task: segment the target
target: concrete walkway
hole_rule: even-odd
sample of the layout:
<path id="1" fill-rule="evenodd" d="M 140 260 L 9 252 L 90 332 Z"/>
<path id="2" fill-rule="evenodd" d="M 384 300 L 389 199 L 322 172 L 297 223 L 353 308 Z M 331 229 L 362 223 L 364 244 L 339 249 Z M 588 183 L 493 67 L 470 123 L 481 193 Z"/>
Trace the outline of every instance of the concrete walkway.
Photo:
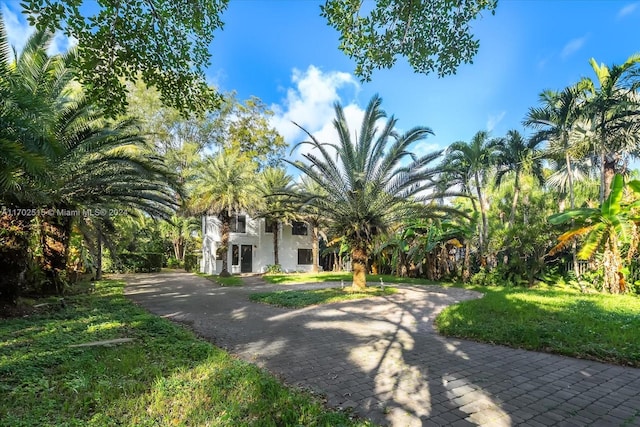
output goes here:
<path id="1" fill-rule="evenodd" d="M 403 426 L 556 426 L 640 426 L 640 370 L 546 354 L 441 337 L 434 330 L 432 320 L 443 307 L 463 300 L 480 297 L 477 293 L 455 288 L 403 286 L 396 295 L 292 310 L 253 303 L 248 300 L 249 293 L 277 289 L 327 287 L 327 284 L 284 286 L 267 285 L 258 278 L 249 278 L 243 287 L 219 287 L 206 279 L 186 273 L 159 273 L 127 276 L 126 295 L 152 312 L 170 319 L 190 324 L 195 331 L 219 346 L 278 375 L 286 382 L 322 393 L 330 406 L 344 408 L 350 407 L 359 415 L 382 425 Z"/>

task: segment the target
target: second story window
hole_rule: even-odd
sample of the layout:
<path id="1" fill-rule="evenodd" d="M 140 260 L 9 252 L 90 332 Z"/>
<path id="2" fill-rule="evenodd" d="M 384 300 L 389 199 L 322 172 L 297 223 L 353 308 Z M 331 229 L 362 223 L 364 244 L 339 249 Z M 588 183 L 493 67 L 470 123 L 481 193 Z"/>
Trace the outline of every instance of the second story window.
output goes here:
<path id="1" fill-rule="evenodd" d="M 231 223 L 230 230 L 231 232 L 240 233 L 246 233 L 246 216 L 244 215 L 235 215 L 235 216 L 231 218 Z"/>
<path id="2" fill-rule="evenodd" d="M 306 223 L 297 221 L 293 221 L 292 226 L 292 235 L 306 235 L 308 234 L 307 225 Z"/>
<path id="3" fill-rule="evenodd" d="M 275 226 L 274 228 L 275 221 L 272 219 L 265 219 L 265 233 L 273 233 Z"/>

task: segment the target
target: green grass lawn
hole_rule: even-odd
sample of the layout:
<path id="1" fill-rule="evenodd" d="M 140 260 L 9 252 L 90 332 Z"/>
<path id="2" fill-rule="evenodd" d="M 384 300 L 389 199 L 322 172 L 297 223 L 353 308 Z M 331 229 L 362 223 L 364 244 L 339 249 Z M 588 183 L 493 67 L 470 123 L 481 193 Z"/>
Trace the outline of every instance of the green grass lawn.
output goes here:
<path id="1" fill-rule="evenodd" d="M 237 276 L 232 275 L 227 277 L 222 277 L 218 275 L 213 275 L 197 272 L 196 275 L 206 278 L 211 281 L 223 287 L 231 287 L 242 286 L 243 282 L 241 278 Z"/>
<path id="2" fill-rule="evenodd" d="M 365 422 L 351 420 L 347 414 L 328 411 L 312 395 L 285 387 L 275 378 L 251 364 L 241 361 L 195 336 L 185 328 L 150 314 L 133 304 L 123 296 L 123 282 L 105 281 L 98 283 L 94 294 L 66 297 L 66 308 L 55 307 L 48 313 L 0 321 L 0 426 L 156 426 L 179 425 L 242 426 L 256 425 L 265 426 L 355 426 L 370 425 Z M 68 347 L 72 345 L 116 338 L 133 338 L 132 342 L 112 346 Z"/>
<path id="3" fill-rule="evenodd" d="M 266 282 L 276 284 L 298 284 L 302 283 L 335 282 L 344 281 L 345 285 L 350 285 L 352 281 L 352 273 L 346 272 L 322 272 L 320 273 L 290 273 L 266 274 L 262 277 Z M 424 279 L 412 278 L 403 278 L 390 275 L 367 275 L 367 284 L 371 286 L 380 285 L 380 278 L 385 284 L 390 283 L 421 284 L 437 284 L 435 282 Z"/>
<path id="4" fill-rule="evenodd" d="M 640 297 L 632 295 L 584 294 L 568 290 L 510 288 L 496 287 L 468 287 L 486 294 L 482 299 L 463 302 L 445 309 L 436 320 L 437 329 L 445 335 L 522 348 L 640 367 Z"/>
<path id="5" fill-rule="evenodd" d="M 349 288 L 342 289 L 338 288 L 329 288 L 310 290 L 288 290 L 250 294 L 250 298 L 252 301 L 270 304 L 283 307 L 292 308 L 299 308 L 319 304 L 324 304 L 372 297 L 376 296 L 391 295 L 396 293 L 398 289 L 391 287 L 384 287 L 384 290 L 378 286 L 368 288 L 363 291 L 353 291 Z"/>

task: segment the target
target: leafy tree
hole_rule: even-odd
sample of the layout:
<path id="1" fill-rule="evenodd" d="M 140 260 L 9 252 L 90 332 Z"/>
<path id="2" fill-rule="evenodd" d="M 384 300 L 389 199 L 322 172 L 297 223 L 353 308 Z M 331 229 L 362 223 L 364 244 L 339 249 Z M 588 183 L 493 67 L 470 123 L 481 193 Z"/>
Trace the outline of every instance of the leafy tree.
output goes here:
<path id="1" fill-rule="evenodd" d="M 190 207 L 193 213 L 214 215 L 221 221 L 221 243 L 219 249 L 223 265 L 220 275 L 228 275 L 228 256 L 229 236 L 232 216 L 243 211 L 251 211 L 261 201 L 261 197 L 256 189 L 256 164 L 246 159 L 241 153 L 230 151 L 221 151 L 214 156 L 206 158 L 197 170 L 191 191 Z"/>
<path id="2" fill-rule="evenodd" d="M 325 195 L 299 192 L 291 194 L 301 203 L 314 207 L 323 214 L 329 225 L 328 229 L 332 235 L 343 237 L 350 248 L 353 271 L 353 288 L 362 288 L 366 287 L 366 274 L 370 248 L 376 236 L 386 233 L 392 225 L 411 217 L 429 217 L 455 210 L 444 206 L 428 205 L 424 203 L 436 199 L 438 195 L 427 191 L 434 187 L 433 179 L 439 171 L 438 168 L 429 168 L 429 164 L 439 156 L 440 152 L 418 157 L 408 151 L 411 145 L 432 133 L 427 127 L 415 127 L 401 135 L 395 131 L 396 119 L 392 116 L 381 126 L 377 122 L 387 116 L 380 106 L 382 100 L 375 95 L 367 106 L 360 130 L 354 140 L 346 121 L 342 106 L 336 103 L 334 125 L 339 141 L 328 143 L 319 141 L 307 131 L 310 140 L 299 144 L 310 144 L 312 150 L 301 155 L 307 162 L 297 161 L 290 163 L 325 190 Z"/>
<path id="3" fill-rule="evenodd" d="M 313 204 L 305 204 L 297 207 L 297 214 L 293 214 L 311 226 L 312 246 L 312 253 L 313 263 L 311 272 L 319 272 L 319 267 L 318 263 L 320 252 L 319 246 L 321 234 L 327 241 L 326 235 L 320 230 L 327 225 L 324 216 L 324 212 L 320 210 Z M 325 197 L 327 192 L 315 181 L 303 175 L 301 181 L 295 187 L 296 190 L 306 194 L 313 194 L 319 197 Z"/>
<path id="4" fill-rule="evenodd" d="M 351 58 L 356 60 L 355 74 L 364 80 L 369 81 L 374 69 L 391 68 L 399 56 L 405 57 L 416 72 L 427 74 L 435 72 L 440 76 L 453 74 L 461 63 L 471 63 L 479 47 L 479 43 L 470 32 L 470 23 L 481 15 L 482 10 L 488 10 L 494 15 L 498 0 L 474 0 L 462 2 L 453 2 L 446 0 L 413 1 L 393 0 L 377 0 L 369 12 L 369 4 L 360 0 L 327 0 L 322 7 L 322 14 L 331 26 L 340 32 L 340 49 Z"/>
<path id="5" fill-rule="evenodd" d="M 447 150 L 444 163 L 445 165 L 445 170 L 456 170 L 464 171 L 465 176 L 472 177 L 475 190 L 478 201 L 482 221 L 479 236 L 480 256 L 483 257 L 489 237 L 489 229 L 487 215 L 487 203 L 484 197 L 482 189 L 488 170 L 495 164 L 499 151 L 499 141 L 495 139 L 490 139 L 489 134 L 485 131 L 478 131 L 469 143 L 459 141 L 451 144 Z"/>
<path id="6" fill-rule="evenodd" d="M 560 236 L 558 245 L 552 249 L 551 254 L 564 248 L 574 236 L 585 236 L 585 240 L 578 255 L 583 259 L 589 259 L 598 251 L 603 253 L 602 263 L 604 274 L 604 290 L 613 293 L 620 293 L 628 289 L 625 280 L 625 274 L 620 253 L 620 248 L 623 243 L 629 243 L 632 236 L 637 236 L 637 227 L 640 222 L 637 209 L 640 205 L 640 181 L 635 180 L 630 182 L 626 185 L 633 193 L 634 201 L 625 204 L 623 199 L 625 186 L 623 176 L 617 173 L 612 182 L 611 190 L 607 198 L 599 208 L 578 208 L 555 214 L 549 217 L 549 222 L 554 225 L 563 224 L 571 221 L 574 225 L 571 229 Z"/>
<path id="7" fill-rule="evenodd" d="M 78 51 L 75 60 L 80 80 L 86 88 L 91 100 L 100 102 L 112 112 L 122 112 L 126 103 L 126 91 L 122 80 L 136 80 L 140 78 L 150 87 L 156 87 L 161 92 L 163 103 L 175 107 L 184 112 L 206 112 L 220 101 L 214 89 L 207 85 L 204 76 L 204 70 L 209 64 L 210 55 L 208 49 L 216 30 L 223 26 L 220 16 L 227 6 L 227 0 L 176 2 L 161 2 L 150 0 L 127 2 L 93 2 L 62 0 L 27 0 L 21 3 L 29 22 L 41 30 L 55 31 L 60 28 L 66 35 L 78 39 Z"/>

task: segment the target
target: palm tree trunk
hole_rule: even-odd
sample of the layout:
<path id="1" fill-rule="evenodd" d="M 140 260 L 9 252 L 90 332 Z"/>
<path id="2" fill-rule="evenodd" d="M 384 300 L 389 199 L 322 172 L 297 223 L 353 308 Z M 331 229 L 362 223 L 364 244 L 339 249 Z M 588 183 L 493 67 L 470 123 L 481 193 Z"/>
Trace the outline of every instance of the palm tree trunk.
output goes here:
<path id="1" fill-rule="evenodd" d="M 351 251 L 352 259 L 352 263 L 353 277 L 352 288 L 355 290 L 361 290 L 366 288 L 366 270 L 368 258 L 365 248 L 357 247 L 357 246 Z"/>
<path id="2" fill-rule="evenodd" d="M 470 266 L 470 243 L 469 239 L 466 239 L 465 244 L 464 266 L 463 272 L 462 276 L 463 282 L 467 282 L 470 278 L 471 277 Z"/>
<path id="3" fill-rule="evenodd" d="M 0 272 L 0 300 L 14 304 L 24 287 L 25 274 L 28 268 L 29 252 L 29 248 L 30 222 L 29 217 L 16 215 L 12 215 L 7 213 L 0 213 Z"/>
<path id="4" fill-rule="evenodd" d="M 475 185 L 479 204 L 482 222 L 482 226 L 479 235 L 479 250 L 480 258 L 483 258 L 485 246 L 487 242 L 488 238 L 488 221 L 486 213 L 486 207 L 482 196 L 479 177 L 477 170 L 474 174 Z"/>
<path id="5" fill-rule="evenodd" d="M 571 162 L 571 158 L 568 151 L 565 151 L 565 160 L 567 169 L 568 177 L 569 194 L 570 202 L 570 208 L 573 209 L 575 208 L 575 199 L 573 179 L 573 174 Z M 575 237 L 572 242 L 572 246 L 571 251 L 572 257 L 573 269 L 575 274 L 578 279 L 580 278 L 580 273 L 578 260 L 577 255 L 577 242 Z M 574 222 L 572 219 L 571 224 L 573 229 Z"/>
<path id="6" fill-rule="evenodd" d="M 221 240 L 220 253 L 222 260 L 222 270 L 219 274 L 220 276 L 225 277 L 230 275 L 228 268 L 228 252 L 229 248 L 230 226 L 231 216 L 225 211 L 219 215 L 221 222 Z"/>
<path id="7" fill-rule="evenodd" d="M 96 273 L 95 280 L 102 280 L 102 249 L 103 239 L 101 227 L 102 226 L 98 225 L 97 232 L 97 243 L 96 266 Z"/>
<path id="8" fill-rule="evenodd" d="M 520 191 L 519 180 L 519 174 L 516 170 L 515 177 L 514 188 L 514 192 L 509 219 L 508 225 L 510 230 L 513 228 L 515 220 L 515 216 L 519 195 Z"/>
<path id="9" fill-rule="evenodd" d="M 280 221 L 278 220 L 274 220 L 273 223 L 273 243 L 274 261 L 274 265 L 279 265 L 279 241 Z"/>
<path id="10" fill-rule="evenodd" d="M 313 257 L 312 266 L 312 272 L 316 274 L 319 270 L 318 259 L 319 261 L 319 229 L 316 223 L 312 223 L 312 259 Z"/>
<path id="11" fill-rule="evenodd" d="M 65 283 L 63 277 L 66 271 L 69 241 L 71 232 L 71 217 L 62 215 L 52 217 L 48 220 L 44 219 L 42 223 L 43 237 L 42 241 L 43 243 L 42 251 L 43 255 L 43 269 L 48 282 L 49 289 L 44 291 L 59 294 L 63 293 Z"/>

